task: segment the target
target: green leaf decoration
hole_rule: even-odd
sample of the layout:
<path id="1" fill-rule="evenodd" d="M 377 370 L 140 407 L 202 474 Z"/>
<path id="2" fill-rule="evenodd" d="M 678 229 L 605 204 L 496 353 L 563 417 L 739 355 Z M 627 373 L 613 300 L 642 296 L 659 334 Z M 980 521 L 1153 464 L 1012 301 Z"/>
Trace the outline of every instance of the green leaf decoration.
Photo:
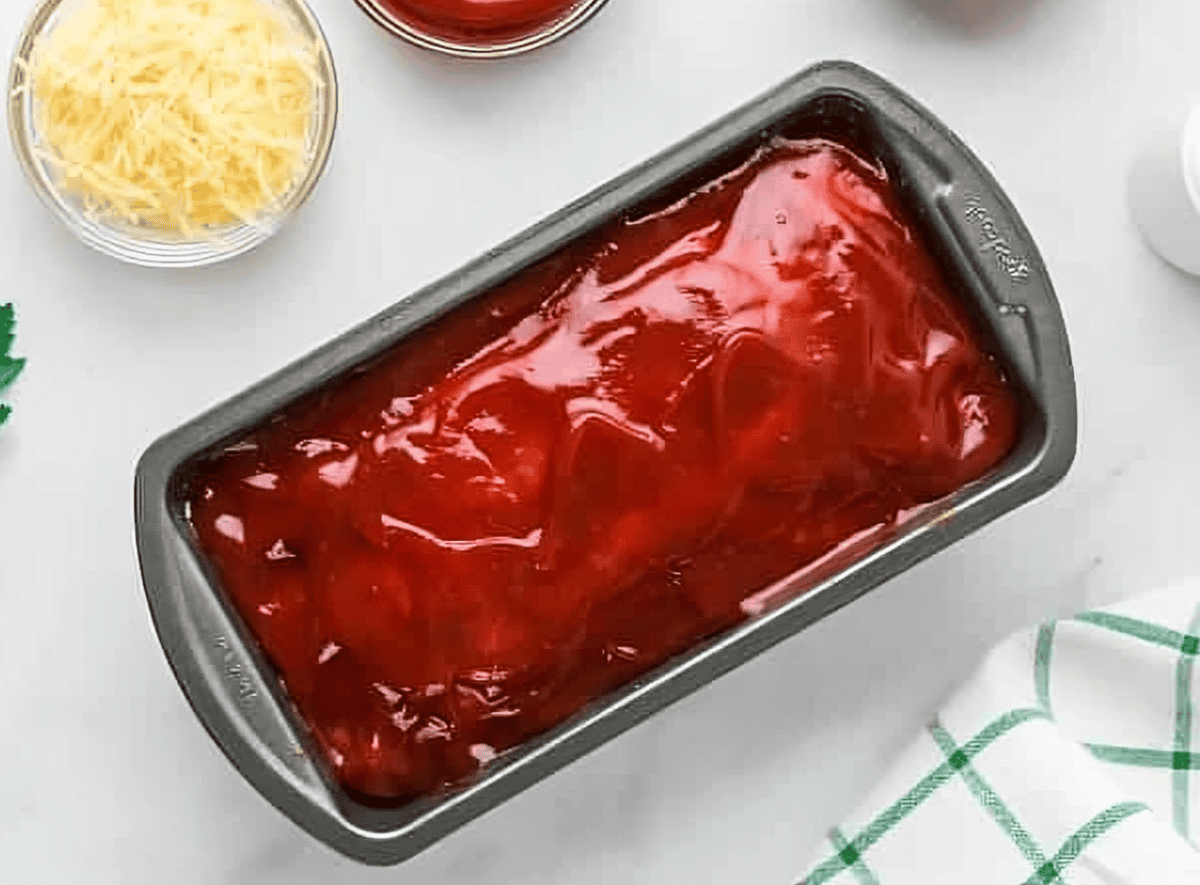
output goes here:
<path id="1" fill-rule="evenodd" d="M 25 359 L 14 359 L 6 357 L 0 359 L 0 389 L 7 387 L 14 381 L 20 373 L 25 363 Z"/>
<path id="2" fill-rule="evenodd" d="M 15 313 L 12 304 L 0 305 L 0 391 L 2 391 L 16 380 L 25 366 L 26 359 L 11 357 L 9 353 L 14 339 Z M 11 407 L 0 403 L 0 427 L 5 423 L 11 413 Z"/>
<path id="3" fill-rule="evenodd" d="M 15 324 L 15 317 L 13 307 L 10 303 L 0 306 L 0 356 L 7 356 L 8 354 L 14 337 L 13 328 Z"/>

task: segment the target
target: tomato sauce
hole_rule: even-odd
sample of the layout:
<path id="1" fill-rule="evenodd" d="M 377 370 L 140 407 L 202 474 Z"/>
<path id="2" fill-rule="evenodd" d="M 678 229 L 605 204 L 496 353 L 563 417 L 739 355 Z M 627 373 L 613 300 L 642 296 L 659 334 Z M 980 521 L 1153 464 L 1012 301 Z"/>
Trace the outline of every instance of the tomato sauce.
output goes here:
<path id="1" fill-rule="evenodd" d="M 902 212 L 886 172 L 828 140 L 778 140 L 679 202 L 608 226 L 428 325 L 379 358 L 209 461 L 192 483 L 191 520 L 225 590 L 274 665 L 341 784 L 354 794 L 399 802 L 462 781 L 494 756 L 563 721 L 584 705 L 747 617 L 746 599 L 856 537 L 875 544 L 897 530 L 914 510 L 982 476 L 1009 453 L 1018 434 L 1015 393 L 976 336 Z"/>
<path id="2" fill-rule="evenodd" d="M 379 0 L 382 6 L 400 19 L 428 34 L 468 44 L 514 39 L 537 33 L 565 15 L 582 0 Z"/>

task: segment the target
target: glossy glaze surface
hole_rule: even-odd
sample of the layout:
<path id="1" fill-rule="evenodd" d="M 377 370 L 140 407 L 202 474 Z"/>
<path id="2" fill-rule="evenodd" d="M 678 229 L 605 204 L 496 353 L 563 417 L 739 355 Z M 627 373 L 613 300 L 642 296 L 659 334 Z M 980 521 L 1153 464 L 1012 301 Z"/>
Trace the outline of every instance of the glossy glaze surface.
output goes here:
<path id="1" fill-rule="evenodd" d="M 1016 439 L 1017 409 L 1012 391 L 978 341 L 901 211 L 886 173 L 829 141 L 778 141 L 682 201 L 607 228 L 430 325 L 371 366 L 227 451 L 194 480 L 191 518 L 226 590 L 275 665 L 342 784 L 352 792 L 399 801 L 459 781 L 498 753 L 565 719 L 590 701 L 745 617 L 748 597 L 853 538 L 865 544 L 888 537 L 914 508 L 945 496 L 1001 461 Z"/>
<path id="2" fill-rule="evenodd" d="M 536 33 L 563 17 L 568 11 L 579 4 L 580 0 L 379 0 L 382 6 L 397 17 L 427 34 L 467 44 L 484 44 L 502 40 L 514 39 Z"/>

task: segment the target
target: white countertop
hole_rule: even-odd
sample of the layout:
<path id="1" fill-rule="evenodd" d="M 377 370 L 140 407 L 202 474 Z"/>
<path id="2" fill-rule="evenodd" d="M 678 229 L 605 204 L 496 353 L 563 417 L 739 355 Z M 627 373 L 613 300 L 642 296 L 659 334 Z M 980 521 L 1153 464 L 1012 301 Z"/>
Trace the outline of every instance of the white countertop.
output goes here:
<path id="1" fill-rule="evenodd" d="M 263 248 L 226 265 L 183 274 L 126 267 L 80 246 L 38 203 L 8 149 L 0 150 L 2 300 L 17 302 L 17 353 L 30 357 L 25 375 L 7 398 L 17 409 L 0 439 L 0 880 L 9 884 L 440 883 L 547 885 L 751 883 L 790 885 L 823 831 L 858 799 L 894 753 L 993 642 L 1019 625 L 1115 599 L 1200 571 L 1200 464 L 1195 445 L 1200 427 L 1200 283 L 1162 265 L 1139 240 L 1126 212 L 1122 179 L 1140 129 L 1200 94 L 1193 35 L 1200 33 L 1200 4 L 1187 0 L 1041 0 L 1014 33 L 973 40 L 931 21 L 900 0 L 617 0 L 568 41 L 522 60 L 485 65 L 439 60 L 392 40 L 347 0 L 311 0 L 332 44 L 344 101 L 332 165 L 315 196 L 290 227 Z M 133 547 L 132 478 L 135 460 L 152 439 L 820 58 L 853 59 L 886 76 L 931 108 L 989 164 L 1038 241 L 1065 311 L 1077 373 L 1081 419 L 1078 461 L 1062 485 L 638 727 L 395 869 L 362 868 L 315 843 L 244 783 L 196 721 L 170 673 L 149 623 Z M 2 0 L 0 45 L 13 46 L 29 0 Z"/>

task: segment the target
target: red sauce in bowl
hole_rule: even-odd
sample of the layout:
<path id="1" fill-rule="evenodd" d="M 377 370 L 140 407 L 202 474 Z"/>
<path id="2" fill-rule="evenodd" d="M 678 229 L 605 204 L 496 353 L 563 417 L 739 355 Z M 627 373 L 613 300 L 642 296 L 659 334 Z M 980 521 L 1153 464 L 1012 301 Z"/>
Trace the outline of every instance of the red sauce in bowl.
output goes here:
<path id="1" fill-rule="evenodd" d="M 774 141 L 738 168 L 667 208 L 610 225 L 425 327 L 386 355 L 214 458 L 194 480 L 190 517 L 227 593 L 270 658 L 341 783 L 351 792 L 400 801 L 459 782 L 492 757 L 565 720 L 588 703 L 746 617 L 749 597 L 855 538 L 873 545 L 894 534 L 914 510 L 982 476 L 1008 454 L 1018 434 L 1015 394 L 974 333 L 901 210 L 885 172 L 830 141 Z"/>
<path id="2" fill-rule="evenodd" d="M 561 19 L 572 9 L 580 4 L 581 0 L 378 0 L 379 5 L 402 21 L 426 34 L 466 44 L 488 43 L 515 39 L 537 33 Z"/>

